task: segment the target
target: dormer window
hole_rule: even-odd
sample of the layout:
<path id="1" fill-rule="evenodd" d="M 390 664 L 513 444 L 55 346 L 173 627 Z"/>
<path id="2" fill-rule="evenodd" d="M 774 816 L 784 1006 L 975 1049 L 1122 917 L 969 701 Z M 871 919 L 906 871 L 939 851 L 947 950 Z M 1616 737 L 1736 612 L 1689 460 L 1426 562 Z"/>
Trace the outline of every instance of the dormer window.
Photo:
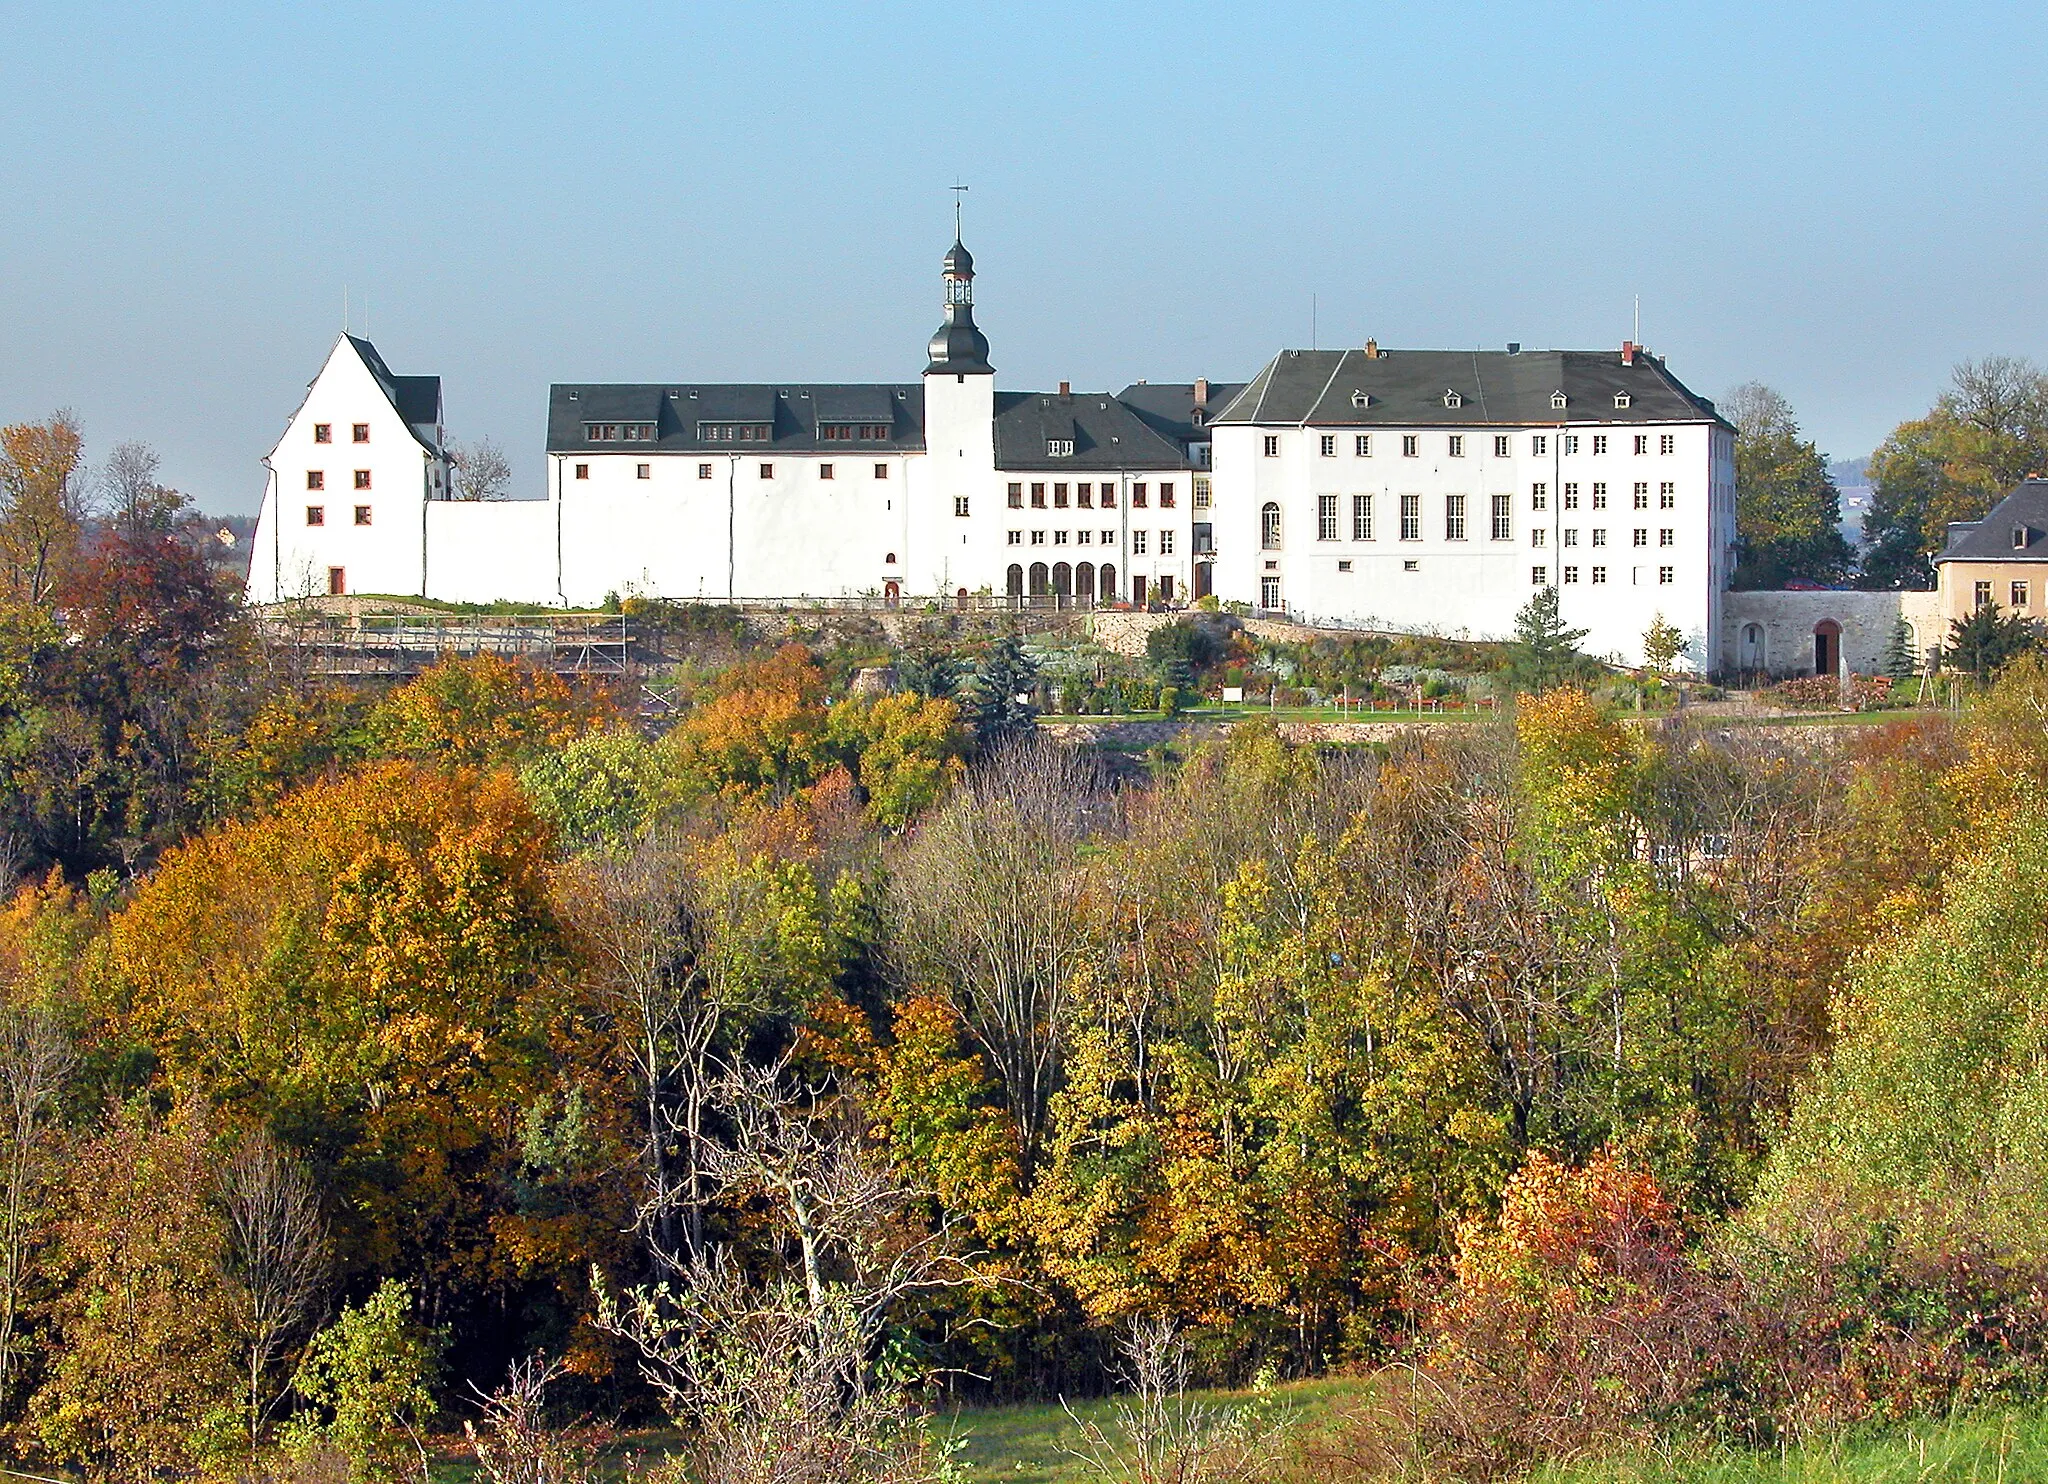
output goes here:
<path id="1" fill-rule="evenodd" d="M 1204 424 L 1206 419 L 1204 410 L 1196 407 L 1191 413 L 1191 425 L 1196 428 L 1201 428 Z"/>
<path id="2" fill-rule="evenodd" d="M 759 423 L 718 423 L 704 422 L 699 424 L 699 436 L 703 441 L 718 442 L 771 442 L 772 430 L 771 424 Z"/>
<path id="3" fill-rule="evenodd" d="M 826 441 L 886 441 L 891 437 L 892 427 L 887 424 L 865 423 L 823 423 L 820 428 L 820 438 Z"/>
<path id="4" fill-rule="evenodd" d="M 1614 405 L 1616 409 L 1625 409 L 1631 406 L 1631 395 L 1626 392 L 1617 392 L 1614 397 Z"/>
<path id="5" fill-rule="evenodd" d="M 1351 403 L 1354 408 L 1362 410 L 1369 406 L 1371 401 L 1370 395 L 1362 390 L 1354 390 L 1351 396 Z"/>
<path id="6" fill-rule="evenodd" d="M 1070 457 L 1074 454 L 1075 448 L 1074 439 L 1047 439 L 1047 457 Z"/>
<path id="7" fill-rule="evenodd" d="M 1550 404 L 1553 410 L 1564 410 L 1568 404 L 1568 400 L 1565 394 L 1561 390 L 1553 392 L 1550 399 Z"/>
<path id="8" fill-rule="evenodd" d="M 656 425 L 652 423 L 585 423 L 586 442 L 654 442 L 657 435 Z"/>
<path id="9" fill-rule="evenodd" d="M 1462 396 L 1454 390 L 1446 390 L 1443 399 L 1443 405 L 1447 408 L 1457 408 L 1462 406 Z"/>
<path id="10" fill-rule="evenodd" d="M 2012 530 L 2011 542 L 2013 550 L 2022 550 L 2028 546 L 2030 538 L 2030 530 L 2024 526 L 2015 526 Z"/>

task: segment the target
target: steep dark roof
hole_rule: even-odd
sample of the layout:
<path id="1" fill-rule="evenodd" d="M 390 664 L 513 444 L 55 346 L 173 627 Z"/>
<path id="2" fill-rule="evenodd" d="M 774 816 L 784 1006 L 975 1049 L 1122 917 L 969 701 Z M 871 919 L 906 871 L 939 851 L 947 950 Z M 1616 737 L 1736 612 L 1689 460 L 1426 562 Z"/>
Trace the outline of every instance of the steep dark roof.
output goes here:
<path id="1" fill-rule="evenodd" d="M 2020 483 L 1979 521 L 1951 523 L 1947 529 L 1948 539 L 1944 549 L 1933 558 L 1936 563 L 1955 561 L 2013 562 L 2048 561 L 2048 479 L 2033 478 Z M 2015 529 L 2024 535 L 2024 544 L 2014 545 Z"/>
<path id="2" fill-rule="evenodd" d="M 1130 408 L 1108 393 L 1078 394 L 996 392 L 994 400 L 995 462 L 999 470 L 1082 470 L 1177 469 L 1189 467 L 1182 447 L 1154 430 Z M 1053 455 L 1047 451 L 1052 440 L 1072 440 L 1072 455 Z"/>
<path id="3" fill-rule="evenodd" d="M 1182 444 L 1208 440 L 1207 424 L 1215 418 L 1243 388 L 1244 384 L 1210 382 L 1207 391 L 1203 424 L 1198 427 L 1194 421 L 1195 389 L 1193 383 L 1158 383 L 1140 382 L 1127 387 L 1116 397 L 1155 431 Z"/>
<path id="4" fill-rule="evenodd" d="M 350 334 L 349 340 L 379 383 L 394 408 L 426 447 L 439 451 L 437 441 L 442 414 L 441 379 L 437 376 L 399 376 L 392 373 L 371 342 Z"/>
<path id="5" fill-rule="evenodd" d="M 1284 351 L 1267 364 L 1213 420 L 1217 423 L 1263 424 L 1475 426 L 1565 421 L 1616 424 L 1719 420 L 1712 403 L 1688 390 L 1654 357 L 1638 351 L 1632 365 L 1623 366 L 1620 352 L 1535 351 L 1519 352 L 1390 350 L 1373 357 L 1355 349 L 1340 351 Z M 1568 401 L 1563 409 L 1553 407 L 1553 394 L 1562 391 Z M 1461 405 L 1446 406 L 1446 393 L 1456 393 Z M 1617 392 L 1630 397 L 1626 408 L 1615 405 Z"/>
<path id="6" fill-rule="evenodd" d="M 920 452 L 924 449 L 922 384 L 697 384 L 676 382 L 648 384 L 556 384 L 550 390 L 547 448 L 550 453 L 648 451 L 666 453 L 701 451 L 748 453 L 769 451 L 844 453 L 851 458 L 866 453 Z M 655 423 L 655 442 L 591 442 L 585 435 L 586 423 Z M 887 441 L 827 441 L 820 436 L 821 422 L 888 423 L 892 434 Z M 766 442 L 711 440 L 700 435 L 705 423 L 768 425 L 772 435 Z"/>

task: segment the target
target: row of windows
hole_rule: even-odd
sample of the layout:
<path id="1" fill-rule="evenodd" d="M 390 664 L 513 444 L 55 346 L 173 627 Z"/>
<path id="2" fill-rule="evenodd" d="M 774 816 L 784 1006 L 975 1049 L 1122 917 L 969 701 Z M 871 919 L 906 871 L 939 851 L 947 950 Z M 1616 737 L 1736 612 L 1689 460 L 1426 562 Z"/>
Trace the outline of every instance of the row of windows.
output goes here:
<path id="1" fill-rule="evenodd" d="M 2022 580 L 2009 583 L 2009 608 L 2023 611 L 2029 604 L 2029 582 Z M 1993 600 L 1993 584 L 1989 581 L 1978 581 L 1974 583 L 1974 605 L 1980 609 L 1991 604 Z"/>
<path id="2" fill-rule="evenodd" d="M 1676 546 L 1676 528 L 1660 528 L 1657 532 L 1657 544 L 1661 549 Z M 1631 546 L 1639 548 L 1648 547 L 1650 528 L 1634 528 L 1631 534 Z M 1596 547 L 1608 546 L 1608 530 L 1604 528 L 1591 528 L 1589 545 Z M 1561 533 L 1561 545 L 1568 547 L 1579 545 L 1579 530 L 1575 528 L 1564 528 Z M 1548 532 L 1541 527 L 1531 530 L 1531 545 L 1539 547 L 1546 545 Z"/>
<path id="3" fill-rule="evenodd" d="M 358 444 L 366 444 L 371 441 L 369 424 L 365 423 L 352 423 L 352 442 Z M 332 423 L 315 423 L 314 428 L 314 442 L 321 444 L 332 443 Z"/>
<path id="4" fill-rule="evenodd" d="M 630 422 L 626 423 L 585 423 L 586 442 L 652 442 L 657 440 L 657 425 L 651 422 Z"/>
<path id="5" fill-rule="evenodd" d="M 1079 482 L 1070 486 L 1065 482 L 1032 482 L 1029 487 L 1029 508 L 1048 509 L 1048 489 L 1050 493 L 1050 508 L 1068 508 L 1070 501 L 1078 508 L 1099 508 L 1115 508 L 1119 490 L 1115 483 L 1104 481 L 1098 486 L 1090 482 Z M 1150 502 L 1151 489 L 1147 482 L 1134 482 L 1130 489 L 1130 503 L 1133 508 L 1147 508 Z M 1174 508 L 1177 503 L 1175 483 L 1161 480 L 1156 487 L 1159 508 Z M 1025 509 L 1025 483 L 1008 482 L 1007 497 L 1009 509 Z M 1196 500 L 1199 508 L 1207 504 L 1207 480 L 1196 480 Z"/>
<path id="6" fill-rule="evenodd" d="M 1074 545 L 1096 544 L 1097 532 L 1085 529 L 1070 533 L 1064 529 L 1051 532 L 1051 545 L 1059 546 L 1069 545 L 1070 535 Z M 1162 556 L 1175 555 L 1176 533 L 1170 528 L 1157 531 L 1157 553 Z M 1144 530 L 1130 531 L 1132 552 L 1136 555 L 1149 555 L 1150 533 Z M 1026 544 L 1026 532 L 1014 529 L 1007 532 L 1007 545 L 1014 546 Z M 1028 544 L 1038 546 L 1047 544 L 1047 532 L 1039 529 L 1028 532 Z M 1116 543 L 1116 531 L 1109 529 L 1099 531 L 1099 544 L 1110 547 Z"/>
<path id="7" fill-rule="evenodd" d="M 325 525 L 325 507 L 320 505 L 310 505 L 305 508 L 305 525 L 312 527 L 320 527 Z M 354 510 L 354 525 L 359 526 L 370 526 L 372 522 L 372 507 L 368 505 L 355 505 Z"/>
<path id="8" fill-rule="evenodd" d="M 1656 451 L 1660 456 L 1676 454 L 1675 434 L 1632 434 L 1632 452 L 1637 455 L 1649 455 L 1652 437 L 1656 438 Z M 1445 451 L 1450 458 L 1466 457 L 1468 434 L 1445 434 Z M 1399 434 L 1400 452 L 1403 457 L 1421 457 L 1422 434 Z M 1351 436 L 1353 456 L 1373 457 L 1374 434 L 1355 434 Z M 1319 434 L 1318 449 L 1321 457 L 1338 457 L 1340 434 Z M 1497 458 L 1512 457 L 1512 435 L 1492 435 L 1492 454 Z M 1530 455 L 1537 457 L 1548 457 L 1550 434 L 1538 434 L 1530 436 Z M 1263 452 L 1265 457 L 1279 457 L 1281 445 L 1281 435 L 1269 434 L 1263 438 Z M 1580 434 L 1561 435 L 1561 451 L 1568 456 L 1580 452 Z M 1606 455 L 1610 448 L 1610 434 L 1591 435 L 1593 455 Z"/>
<path id="9" fill-rule="evenodd" d="M 1371 494 L 1350 495 L 1350 540 L 1363 542 L 1375 540 L 1375 499 Z M 1444 539 L 1458 542 L 1468 539 L 1467 495 L 1444 495 L 1443 523 Z M 1324 494 L 1317 497 L 1317 541 L 1341 540 L 1340 495 Z M 1399 540 L 1414 541 L 1422 539 L 1421 495 L 1405 494 L 1398 497 Z M 1502 494 L 1489 497 L 1489 530 L 1492 541 L 1512 540 L 1512 496 Z M 1282 514 L 1277 502 L 1266 502 L 1261 510 L 1261 548 L 1277 551 L 1282 543 Z"/>
<path id="10" fill-rule="evenodd" d="M 887 424 L 828 424 L 821 425 L 820 436 L 824 441 L 887 441 L 892 435 L 893 428 Z"/>
<path id="11" fill-rule="evenodd" d="M 310 491 L 323 491 L 325 487 L 325 470 L 307 470 L 305 488 Z M 366 469 L 353 470 L 353 488 L 357 490 L 367 490 L 372 488 L 372 480 L 371 471 Z"/>
<path id="12" fill-rule="evenodd" d="M 697 464 L 697 479 L 704 480 L 714 479 L 716 466 L 708 461 Z M 836 465 L 828 462 L 817 465 L 820 479 L 833 481 L 836 477 Z M 872 466 L 872 477 L 877 480 L 889 479 L 889 464 L 877 463 Z M 775 464 L 765 462 L 758 465 L 758 477 L 765 480 L 774 478 Z M 574 467 L 574 478 L 580 480 L 590 479 L 590 467 L 589 463 L 576 463 Z M 646 480 L 651 478 L 652 464 L 643 462 L 635 465 L 636 478 Z M 367 484 L 359 484 L 358 488 L 368 488 Z"/>
<path id="13" fill-rule="evenodd" d="M 1088 599 L 1100 597 L 1110 601 L 1117 596 L 1117 574 L 1114 565 L 1104 563 L 1099 570 L 1091 563 L 1083 562 L 1071 567 L 1065 562 L 1050 565 L 1036 561 L 1027 570 L 1022 564 L 1010 564 L 1006 573 L 1006 592 L 1011 597 L 1073 596 Z M 1171 575 L 1156 578 L 1159 596 L 1168 602 L 1172 599 L 1175 584 Z M 1149 579 L 1135 575 L 1132 579 L 1132 601 L 1144 602 Z"/>
<path id="14" fill-rule="evenodd" d="M 1646 481 L 1634 482 L 1631 497 L 1633 509 L 1642 510 L 1650 509 L 1650 483 Z M 1669 510 L 1676 508 L 1676 484 L 1670 480 L 1658 484 L 1658 509 Z M 1561 488 L 1563 510 L 1580 509 L 1580 483 L 1567 481 Z M 1590 488 L 1591 508 L 1597 510 L 1608 509 L 1608 485 L 1604 482 L 1592 482 Z M 1531 485 L 1531 508 L 1539 512 L 1548 508 L 1548 483 L 1537 482 Z"/>
<path id="15" fill-rule="evenodd" d="M 1549 567 L 1541 565 L 1531 567 L 1531 584 L 1540 587 L 1550 586 Z M 1564 585 L 1578 585 L 1582 568 L 1575 565 L 1566 565 L 1559 570 Z M 1608 581 L 1609 567 L 1593 566 L 1587 569 L 1590 585 L 1605 585 Z M 1657 585 L 1675 585 L 1675 567 L 1666 565 L 1655 568 Z M 1642 583 L 1643 568 L 1631 568 L 1633 582 Z"/>

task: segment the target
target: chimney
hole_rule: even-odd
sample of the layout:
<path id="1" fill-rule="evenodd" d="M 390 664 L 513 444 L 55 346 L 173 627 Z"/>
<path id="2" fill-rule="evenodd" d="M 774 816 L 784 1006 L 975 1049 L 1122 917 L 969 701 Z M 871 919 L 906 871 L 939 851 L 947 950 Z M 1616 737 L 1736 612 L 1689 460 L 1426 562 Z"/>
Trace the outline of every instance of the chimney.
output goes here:
<path id="1" fill-rule="evenodd" d="M 1376 339 L 1369 338 L 1364 349 L 1364 353 L 1367 359 L 1377 359 L 1381 354 Z"/>
<path id="2" fill-rule="evenodd" d="M 1063 398 L 1069 398 L 1071 394 L 1070 382 L 1066 380 L 1062 380 L 1059 384 L 1059 395 Z"/>
<path id="3" fill-rule="evenodd" d="M 1621 363 L 1625 366 L 1633 366 L 1635 357 L 1639 348 L 1632 340 L 1623 342 L 1621 350 Z"/>
<path id="4" fill-rule="evenodd" d="M 1209 390 L 1209 384 L 1205 378 L 1197 378 L 1194 384 L 1194 404 L 1198 407 L 1206 407 Z"/>
<path id="5" fill-rule="evenodd" d="M 1508 342 L 1506 346 L 1506 352 L 1510 355 L 1516 355 L 1520 353 L 1521 349 L 1521 342 Z"/>

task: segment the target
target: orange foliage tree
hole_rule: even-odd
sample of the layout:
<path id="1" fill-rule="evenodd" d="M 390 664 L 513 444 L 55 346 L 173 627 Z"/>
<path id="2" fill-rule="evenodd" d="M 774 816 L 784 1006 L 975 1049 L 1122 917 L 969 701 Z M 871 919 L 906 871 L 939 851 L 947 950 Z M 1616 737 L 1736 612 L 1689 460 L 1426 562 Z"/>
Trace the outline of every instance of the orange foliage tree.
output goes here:
<path id="1" fill-rule="evenodd" d="M 388 755 L 441 764 L 484 766 L 516 762 L 545 748 L 557 748 L 616 721 L 616 710 L 603 693 L 572 688 L 560 675 L 488 653 L 443 661 L 392 693 L 371 718 L 371 729 L 380 750 Z"/>

